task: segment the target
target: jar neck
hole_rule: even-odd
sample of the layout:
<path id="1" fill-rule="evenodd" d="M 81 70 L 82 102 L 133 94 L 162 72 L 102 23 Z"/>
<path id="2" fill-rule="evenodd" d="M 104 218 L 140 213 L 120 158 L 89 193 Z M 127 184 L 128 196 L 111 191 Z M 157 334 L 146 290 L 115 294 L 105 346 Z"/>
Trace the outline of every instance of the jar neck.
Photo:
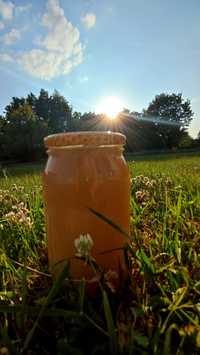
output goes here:
<path id="1" fill-rule="evenodd" d="M 47 153 L 50 154 L 67 154 L 88 152 L 89 153 L 96 152 L 106 154 L 110 153 L 113 154 L 121 154 L 124 150 L 124 146 L 122 145 L 107 145 L 95 146 L 93 145 L 89 146 L 77 145 L 74 145 L 70 146 L 66 146 L 52 147 L 47 150 Z"/>

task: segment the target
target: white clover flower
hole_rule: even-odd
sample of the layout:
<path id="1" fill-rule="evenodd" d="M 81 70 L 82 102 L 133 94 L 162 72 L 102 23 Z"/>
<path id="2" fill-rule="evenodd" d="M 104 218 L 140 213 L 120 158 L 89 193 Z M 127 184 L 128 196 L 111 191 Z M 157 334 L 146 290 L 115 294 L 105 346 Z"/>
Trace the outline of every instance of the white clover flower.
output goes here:
<path id="1" fill-rule="evenodd" d="M 24 208 L 24 202 L 20 202 L 18 205 L 19 208 Z"/>
<path id="2" fill-rule="evenodd" d="M 23 192 L 24 190 L 24 186 L 18 186 L 18 188 L 19 192 Z"/>
<path id="3" fill-rule="evenodd" d="M 141 191 L 136 191 L 135 195 L 137 200 L 139 203 L 143 203 L 148 201 L 150 196 L 149 197 L 149 192 L 144 190 L 139 190 Z"/>
<path id="4" fill-rule="evenodd" d="M 13 205 L 12 207 L 12 211 L 11 211 L 5 215 L 6 220 L 10 223 L 16 225 L 18 224 L 22 224 L 29 229 L 31 229 L 33 224 L 29 215 L 30 211 L 24 207 L 24 203 L 22 202 L 17 205 Z"/>
<path id="5" fill-rule="evenodd" d="M 140 184 L 143 180 L 144 176 L 143 175 L 139 175 L 134 178 L 135 183 Z"/>
<path id="6" fill-rule="evenodd" d="M 153 186 L 151 181 L 149 179 L 145 184 L 146 188 L 147 188 L 151 189 Z"/>
<path id="7" fill-rule="evenodd" d="M 10 219 L 14 217 L 15 217 L 15 213 L 12 211 L 11 211 L 5 215 L 6 216 L 4 217 L 9 219 L 10 217 Z"/>
<path id="8" fill-rule="evenodd" d="M 17 210 L 19 208 L 15 205 L 13 205 L 12 208 L 12 210 Z"/>
<path id="9" fill-rule="evenodd" d="M 149 178 L 145 176 L 143 179 L 143 182 L 146 183 L 144 184 L 149 183 Z"/>
<path id="10" fill-rule="evenodd" d="M 18 189 L 17 185 L 15 184 L 14 183 L 11 187 L 11 191 L 17 191 Z"/>
<path id="11" fill-rule="evenodd" d="M 89 257 L 91 253 L 91 249 L 92 249 L 94 243 L 90 235 L 88 234 L 84 234 L 86 235 L 80 235 L 79 238 L 75 239 L 74 243 L 76 250 L 76 256 L 80 257 L 84 257 L 85 258 Z"/>

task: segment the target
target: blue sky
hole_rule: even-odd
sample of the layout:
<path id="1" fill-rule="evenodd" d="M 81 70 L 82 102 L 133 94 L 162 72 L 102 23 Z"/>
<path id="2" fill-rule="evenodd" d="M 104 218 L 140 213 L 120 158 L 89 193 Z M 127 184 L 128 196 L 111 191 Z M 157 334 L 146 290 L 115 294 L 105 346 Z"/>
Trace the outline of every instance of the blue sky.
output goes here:
<path id="1" fill-rule="evenodd" d="M 74 109 L 82 112 L 89 111 L 94 111 L 102 99 L 108 96 L 118 96 L 130 110 L 139 111 L 146 108 L 155 95 L 164 92 L 182 92 L 184 98 L 190 98 L 195 117 L 189 132 L 195 137 L 200 129 L 200 0 L 194 0 L 79 0 L 8 0 L 0 0 L 0 113 L 9 102 L 12 96 L 22 96 L 27 94 L 31 91 L 37 95 L 41 87 L 51 92 L 56 89 L 67 98 Z"/>

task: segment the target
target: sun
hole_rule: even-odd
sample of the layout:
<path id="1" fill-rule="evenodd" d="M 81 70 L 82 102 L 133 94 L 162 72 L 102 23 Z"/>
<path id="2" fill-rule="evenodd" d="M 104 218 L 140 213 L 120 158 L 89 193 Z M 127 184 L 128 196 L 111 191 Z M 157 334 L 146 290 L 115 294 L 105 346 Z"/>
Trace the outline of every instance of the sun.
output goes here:
<path id="1" fill-rule="evenodd" d="M 113 96 L 109 96 L 102 100 L 96 108 L 95 112 L 98 114 L 105 114 L 108 118 L 113 119 L 115 119 L 119 113 L 120 112 L 121 112 L 124 106 L 123 102 L 120 99 L 120 98 Z"/>

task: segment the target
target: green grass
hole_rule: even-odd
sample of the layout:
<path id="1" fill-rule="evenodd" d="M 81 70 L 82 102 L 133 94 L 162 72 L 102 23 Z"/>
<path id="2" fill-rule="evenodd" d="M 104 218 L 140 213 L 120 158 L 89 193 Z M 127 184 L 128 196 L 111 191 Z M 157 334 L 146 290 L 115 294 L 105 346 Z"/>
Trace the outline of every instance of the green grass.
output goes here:
<path id="1" fill-rule="evenodd" d="M 132 178 L 131 199 L 131 237 L 133 241 L 125 246 L 124 254 L 128 273 L 128 280 L 121 280 L 121 289 L 115 289 L 113 274 L 102 274 L 99 287 L 94 287 L 92 296 L 85 286 L 84 280 L 78 285 L 69 279 L 69 264 L 54 282 L 48 272 L 48 267 L 41 181 L 42 165 L 21 165 L 2 169 L 0 174 L 0 353 L 7 350 L 7 354 L 128 354 L 164 354 L 198 354 L 200 350 L 200 166 L 200 158 L 196 155 L 185 156 L 177 154 L 173 156 L 143 157 L 134 157 L 134 162 L 128 161 Z M 95 263 L 90 259 L 91 265 L 96 268 Z"/>

